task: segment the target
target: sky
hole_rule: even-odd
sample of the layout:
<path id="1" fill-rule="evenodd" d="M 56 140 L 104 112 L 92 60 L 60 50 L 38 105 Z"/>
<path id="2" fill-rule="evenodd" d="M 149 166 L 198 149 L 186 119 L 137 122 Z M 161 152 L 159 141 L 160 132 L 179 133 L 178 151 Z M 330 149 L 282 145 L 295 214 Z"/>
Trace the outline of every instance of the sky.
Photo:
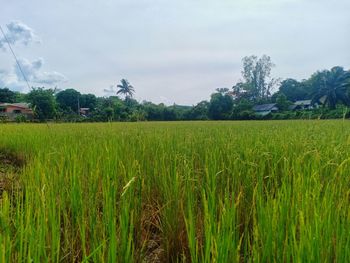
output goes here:
<path id="1" fill-rule="evenodd" d="M 284 78 L 306 79 L 317 70 L 329 69 L 337 65 L 350 69 L 350 0 L 177 0 L 173 1 L 165 0 L 54 0 L 0 0 L 1 8 L 0 24 L 6 36 L 11 44 L 30 86 L 62 89 L 73 88 L 83 93 L 92 93 L 98 96 L 111 96 L 121 78 L 127 78 L 136 90 L 135 98 L 140 101 L 146 100 L 156 103 L 192 105 L 209 98 L 216 88 L 231 87 L 241 79 L 242 57 L 252 55 L 269 55 L 276 66 L 272 71 L 273 78 Z M 29 90 L 23 77 L 2 35 L 0 33 L 0 86 L 6 86 L 13 90 L 24 92 Z"/>

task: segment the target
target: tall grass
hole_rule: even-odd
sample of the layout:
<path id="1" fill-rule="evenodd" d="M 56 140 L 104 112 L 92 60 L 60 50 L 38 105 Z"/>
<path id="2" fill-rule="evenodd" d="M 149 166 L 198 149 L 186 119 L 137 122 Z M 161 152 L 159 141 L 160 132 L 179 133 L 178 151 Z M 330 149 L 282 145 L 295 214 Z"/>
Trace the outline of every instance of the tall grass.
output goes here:
<path id="1" fill-rule="evenodd" d="M 18 177 L 20 187 L 11 194 L 5 191 L 0 198 L 0 262 L 254 262 L 350 262 L 350 124 L 345 121 L 273 121 L 267 122 L 202 122 L 90 124 L 0 125 L 0 152 L 4 150 L 23 156 L 27 160 Z"/>

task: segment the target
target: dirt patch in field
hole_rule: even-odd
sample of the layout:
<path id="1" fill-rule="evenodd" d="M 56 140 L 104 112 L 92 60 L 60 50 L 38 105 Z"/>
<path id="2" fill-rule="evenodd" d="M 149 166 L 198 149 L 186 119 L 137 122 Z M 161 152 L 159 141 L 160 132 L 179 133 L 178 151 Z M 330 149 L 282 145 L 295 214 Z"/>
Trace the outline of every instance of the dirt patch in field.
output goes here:
<path id="1" fill-rule="evenodd" d="M 144 246 L 143 257 L 142 263 L 157 263 L 164 262 L 164 248 L 162 245 L 162 233 L 160 223 L 160 210 L 158 204 L 154 204 L 150 205 L 144 205 L 141 219 L 141 236 L 142 242 Z"/>
<path id="2" fill-rule="evenodd" d="M 7 191 L 9 195 L 11 195 L 20 188 L 19 182 L 18 179 L 18 174 L 21 168 L 24 166 L 25 162 L 23 157 L 21 156 L 5 150 L 0 150 L 0 198 L 2 198 L 3 192 Z"/>

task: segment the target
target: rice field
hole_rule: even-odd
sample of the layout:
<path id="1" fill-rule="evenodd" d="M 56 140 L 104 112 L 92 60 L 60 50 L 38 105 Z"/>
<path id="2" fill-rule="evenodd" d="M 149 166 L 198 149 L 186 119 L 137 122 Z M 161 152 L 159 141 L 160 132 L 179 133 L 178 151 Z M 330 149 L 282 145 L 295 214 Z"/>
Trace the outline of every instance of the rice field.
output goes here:
<path id="1" fill-rule="evenodd" d="M 350 262 L 350 121 L 334 121 L 209 122 L 115 123 L 93 124 L 0 124 L 0 262 Z"/>

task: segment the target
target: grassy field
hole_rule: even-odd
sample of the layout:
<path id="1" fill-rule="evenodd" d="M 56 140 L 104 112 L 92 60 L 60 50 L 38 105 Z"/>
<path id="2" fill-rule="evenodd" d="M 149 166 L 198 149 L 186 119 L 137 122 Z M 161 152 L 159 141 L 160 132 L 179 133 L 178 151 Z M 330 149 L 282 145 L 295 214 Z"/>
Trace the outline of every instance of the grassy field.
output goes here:
<path id="1" fill-rule="evenodd" d="M 271 121 L 267 122 L 184 122 L 162 123 L 46 124 L 0 125 L 0 163 L 0 191 L 0 262 L 230 262 L 350 262 L 350 121 Z"/>

